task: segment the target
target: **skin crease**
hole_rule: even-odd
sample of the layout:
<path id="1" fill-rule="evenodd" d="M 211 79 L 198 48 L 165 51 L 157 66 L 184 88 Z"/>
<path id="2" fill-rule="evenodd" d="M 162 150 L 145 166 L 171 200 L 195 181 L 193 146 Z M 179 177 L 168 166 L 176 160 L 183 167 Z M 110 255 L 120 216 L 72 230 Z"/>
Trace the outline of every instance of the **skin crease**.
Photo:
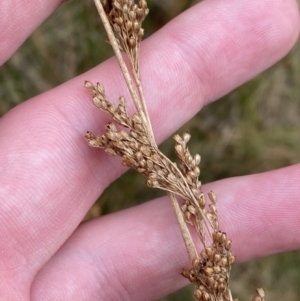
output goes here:
<path id="1" fill-rule="evenodd" d="M 86 73 L 54 89 L 27 101 L 13 109 L 0 119 L 0 203 L 1 251 L 0 300 L 44 300 L 155 300 L 188 283 L 178 274 L 182 267 L 189 265 L 187 256 L 172 209 L 167 198 L 152 201 L 136 207 L 80 224 L 83 217 L 101 192 L 124 171 L 118 158 L 107 156 L 103 151 L 88 147 L 83 137 L 86 130 L 101 131 L 108 119 L 92 105 L 89 93 L 83 87 L 84 80 L 102 81 L 111 100 L 127 91 L 115 60 L 111 59 Z M 146 95 L 157 141 L 161 142 L 205 105 L 230 91 L 269 67 L 285 55 L 295 43 L 299 30 L 298 8 L 295 1 L 226 1 L 208 0 L 193 7 L 179 16 L 158 32 L 143 42 L 141 53 L 141 67 Z M 218 196 L 221 228 L 226 224 L 226 231 L 234 243 L 234 251 L 239 261 L 299 248 L 300 242 L 299 186 L 300 164 L 261 174 L 227 179 L 203 186 L 205 191 L 214 190 Z M 60 1 L 41 1 L 19 1 L 17 6 L 12 1 L 0 4 L 0 13 L 10 17 L 0 19 L 0 27 L 8 29 L 0 33 L 0 62 L 4 63 L 40 23 L 59 5 Z"/>

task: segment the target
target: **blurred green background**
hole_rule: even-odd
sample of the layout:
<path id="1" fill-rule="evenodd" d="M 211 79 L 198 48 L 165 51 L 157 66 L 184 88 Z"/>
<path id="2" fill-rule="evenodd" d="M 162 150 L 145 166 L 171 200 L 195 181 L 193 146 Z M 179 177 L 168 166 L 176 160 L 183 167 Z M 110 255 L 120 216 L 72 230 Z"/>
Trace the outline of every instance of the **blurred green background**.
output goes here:
<path id="1" fill-rule="evenodd" d="M 204 108 L 188 123 L 178 133 L 188 129 L 193 137 L 189 147 L 192 153 L 198 152 L 202 155 L 201 170 L 201 181 L 204 183 L 228 177 L 255 173 L 274 169 L 300 162 L 300 141 L 299 137 L 300 119 L 300 71 L 299 42 L 287 57 L 262 74 L 218 101 Z M 0 116 L 6 113 L 10 108 L 31 97 L 54 87 L 86 71 L 112 55 L 110 47 L 102 42 L 105 36 L 92 0 L 86 1 L 73 0 L 61 5 L 51 17 L 39 27 L 15 54 L 0 70 Z M 300 299 L 300 251 L 295 251 L 265 258 L 238 265 L 234 268 L 232 285 L 233 293 L 242 300 L 248 300 L 257 286 L 264 286 L 269 300 L 284 300 L 295 301 Z M 119 210 L 162 195 L 161 191 L 151 190 L 145 187 L 143 178 L 134 172 L 129 171 L 107 189 L 85 218 L 91 218 Z M 146 34 L 150 35 L 181 12 L 192 5 L 195 1 L 184 0 L 178 1 L 166 1 L 148 0 L 151 12 L 145 22 Z M 162 301 L 193 300 L 190 296 L 193 289 L 189 286 L 160 300 Z M 173 156 L 173 141 L 170 139 L 162 145 L 162 150 L 171 157 Z M 125 192 L 120 195 L 118 191 Z"/>

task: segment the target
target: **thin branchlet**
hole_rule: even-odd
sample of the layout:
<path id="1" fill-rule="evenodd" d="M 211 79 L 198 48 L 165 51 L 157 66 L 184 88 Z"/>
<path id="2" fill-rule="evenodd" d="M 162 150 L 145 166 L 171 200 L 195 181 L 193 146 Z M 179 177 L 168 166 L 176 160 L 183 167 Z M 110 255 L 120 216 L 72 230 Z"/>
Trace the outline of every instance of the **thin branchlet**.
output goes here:
<path id="1" fill-rule="evenodd" d="M 201 183 L 198 179 L 200 174 L 199 166 L 201 158 L 197 153 L 193 157 L 186 146 L 191 137 L 188 133 L 174 136 L 175 144 L 175 153 L 179 161 L 178 165 L 165 156 L 158 148 L 155 141 L 142 87 L 139 66 L 138 55 L 140 44 L 144 34 L 142 23 L 149 12 L 146 1 L 142 0 L 136 2 L 132 0 L 94 0 L 108 36 L 108 41 L 112 46 L 117 58 L 137 112 L 131 116 L 128 115 L 126 101 L 122 96 L 118 99 L 118 103 L 114 104 L 108 100 L 103 86 L 100 82 L 95 85 L 86 80 L 85 85 L 92 95 L 94 105 L 111 116 L 111 122 L 106 125 L 106 132 L 101 135 L 95 135 L 91 132 L 87 132 L 86 137 L 90 146 L 104 149 L 108 154 L 121 157 L 123 165 L 136 170 L 147 178 L 146 183 L 150 187 L 163 189 L 168 192 L 191 262 L 192 268 L 182 270 L 181 274 L 195 284 L 194 297 L 200 301 L 234 301 L 229 286 L 230 271 L 235 261 L 235 257 L 231 251 L 231 241 L 224 232 L 220 230 L 216 195 L 211 190 L 207 200 L 201 189 Z M 188 224 L 195 228 L 203 245 L 203 250 L 199 253 L 196 248 L 188 228 Z M 252 301 L 264 301 L 264 291 L 260 287 Z M 131 70 L 131 74 L 128 70 L 120 51 L 124 51 L 128 58 Z M 176 195 L 182 199 L 181 205 L 179 205 Z"/>

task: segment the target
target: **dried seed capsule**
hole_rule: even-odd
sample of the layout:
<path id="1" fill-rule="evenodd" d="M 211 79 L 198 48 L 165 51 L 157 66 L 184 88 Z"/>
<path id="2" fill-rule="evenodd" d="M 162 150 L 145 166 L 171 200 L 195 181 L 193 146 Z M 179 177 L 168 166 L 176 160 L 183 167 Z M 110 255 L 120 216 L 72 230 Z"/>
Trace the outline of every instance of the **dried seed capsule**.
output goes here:
<path id="1" fill-rule="evenodd" d="M 206 204 L 204 195 L 205 194 L 201 193 L 200 198 L 198 200 L 199 206 L 202 208 L 206 207 L 205 206 L 205 202 Z"/>
<path id="2" fill-rule="evenodd" d="M 112 114 L 114 114 L 116 110 L 116 106 L 114 104 L 110 104 L 108 107 L 108 111 Z"/>
<path id="3" fill-rule="evenodd" d="M 118 34 L 122 33 L 121 32 L 121 27 L 117 24 L 113 24 L 113 30 Z"/>
<path id="4" fill-rule="evenodd" d="M 197 153 L 194 157 L 195 163 L 195 165 L 199 165 L 199 164 L 201 160 L 201 156 L 198 154 Z"/>
<path id="5" fill-rule="evenodd" d="M 199 266 L 201 262 L 202 261 L 198 258 L 197 258 L 195 259 L 194 259 L 192 263 L 193 267 L 197 267 L 195 268 L 199 267 Z"/>
<path id="6" fill-rule="evenodd" d="M 190 217 L 191 219 L 191 213 L 188 211 L 187 210 L 184 214 L 185 221 L 189 223 L 191 223 Z"/>
<path id="7" fill-rule="evenodd" d="M 209 267 L 205 267 L 207 268 L 204 268 L 204 273 L 208 276 L 210 276 L 214 274 L 214 269 Z"/>
<path id="8" fill-rule="evenodd" d="M 205 301 L 211 301 L 212 300 L 209 293 L 205 292 L 203 292 L 202 295 L 202 300 Z"/>
<path id="9" fill-rule="evenodd" d="M 200 191 L 198 189 L 192 188 L 192 192 L 196 199 L 199 199 L 200 195 Z"/>
<path id="10" fill-rule="evenodd" d="M 221 268 L 219 266 L 215 266 L 213 269 L 216 274 L 222 273 L 221 272 Z"/>
<path id="11" fill-rule="evenodd" d="M 136 16 L 137 20 L 141 21 L 145 16 L 144 11 L 144 10 L 140 8 L 137 8 L 136 12 Z"/>
<path id="12" fill-rule="evenodd" d="M 219 228 L 219 223 L 217 219 L 214 219 L 212 222 L 212 224 L 213 228 L 217 231 Z"/>
<path id="13" fill-rule="evenodd" d="M 130 47 L 131 48 L 135 48 L 136 46 L 136 39 L 133 37 L 131 37 L 127 40 Z"/>
<path id="14" fill-rule="evenodd" d="M 114 123 L 108 123 L 106 126 L 106 130 L 114 133 L 117 133 L 117 129 Z"/>
<path id="15" fill-rule="evenodd" d="M 205 249 L 201 251 L 201 257 L 204 259 L 202 260 L 206 260 L 208 257 L 206 250 Z"/>
<path id="16" fill-rule="evenodd" d="M 128 31 L 132 31 L 133 27 L 133 22 L 129 20 L 126 22 L 126 27 Z"/>
<path id="17" fill-rule="evenodd" d="M 140 8 L 146 9 L 147 8 L 147 4 L 146 0 L 140 0 L 138 4 Z"/>
<path id="18" fill-rule="evenodd" d="M 114 147 L 118 149 L 123 150 L 125 149 L 125 146 L 123 142 L 121 141 L 115 141 L 113 144 Z M 128 154 L 131 155 L 133 153 L 131 149 L 131 153 L 130 150 Z"/>
<path id="19" fill-rule="evenodd" d="M 106 148 L 105 151 L 110 155 L 117 155 L 117 154 L 114 150 L 110 148 Z"/>
<path id="20" fill-rule="evenodd" d="M 214 287 L 215 282 L 214 278 L 210 276 L 211 277 L 207 277 L 206 280 L 206 282 L 209 287 Z"/>
<path id="21" fill-rule="evenodd" d="M 150 156 L 151 152 L 150 148 L 143 145 L 140 147 L 140 150 L 142 153 L 143 154 L 146 156 Z"/>
<path id="22" fill-rule="evenodd" d="M 229 250 L 231 246 L 232 242 L 230 239 L 227 239 L 225 243 L 225 246 L 227 250 Z"/>
<path id="23" fill-rule="evenodd" d="M 211 190 L 208 194 L 209 198 L 213 204 L 215 204 L 217 200 L 215 193 L 212 191 Z"/>
<path id="24" fill-rule="evenodd" d="M 96 107 L 101 108 L 102 107 L 101 104 L 101 99 L 99 97 L 95 96 L 94 98 L 93 96 L 93 102 Z"/>
<path id="25" fill-rule="evenodd" d="M 86 80 L 84 84 L 85 88 L 86 88 L 90 90 L 93 90 L 94 88 L 93 84 L 91 82 L 87 81 Z"/>
<path id="26" fill-rule="evenodd" d="M 177 154 L 181 155 L 183 153 L 183 149 L 181 145 L 179 144 L 175 146 L 175 150 L 177 153 Z"/>
<path id="27" fill-rule="evenodd" d="M 186 132 L 187 133 L 184 133 L 182 137 L 185 143 L 188 143 L 191 137 L 191 135 L 190 134 Z"/>
<path id="28" fill-rule="evenodd" d="M 265 293 L 263 289 L 264 288 L 257 288 L 256 290 L 258 295 L 263 298 L 265 297 Z"/>
<path id="29" fill-rule="evenodd" d="M 136 19 L 136 12 L 132 10 L 132 11 L 129 12 L 129 18 L 131 21 L 135 21 Z"/>
<path id="30" fill-rule="evenodd" d="M 150 141 L 149 140 L 146 136 L 142 135 L 143 136 L 139 136 L 138 138 L 141 142 L 142 143 L 145 145 L 150 145 Z"/>
<path id="31" fill-rule="evenodd" d="M 154 166 L 153 162 L 150 160 L 147 160 L 146 162 L 148 171 L 149 170 L 153 170 L 153 166 Z"/>
<path id="32" fill-rule="evenodd" d="M 140 133 L 143 133 L 144 132 L 144 128 L 142 124 L 134 124 L 134 126 L 133 126 L 136 131 Z"/>
<path id="33" fill-rule="evenodd" d="M 193 215 L 197 214 L 196 213 L 196 209 L 193 205 L 189 205 L 187 209 L 188 209 L 189 212 Z"/>
<path id="34" fill-rule="evenodd" d="M 136 141 L 131 141 L 130 144 L 130 148 L 133 148 L 131 149 L 135 151 L 139 149 L 139 143 Z"/>
<path id="35" fill-rule="evenodd" d="M 141 152 L 136 152 L 135 155 L 136 159 L 139 161 L 143 159 L 144 158 Z"/>
<path id="36" fill-rule="evenodd" d="M 146 167 L 147 163 L 148 162 L 144 159 L 142 159 L 138 161 L 139 165 L 140 166 L 144 168 Z"/>
<path id="37" fill-rule="evenodd" d="M 133 28 L 136 33 L 138 33 L 140 28 L 141 27 L 139 22 L 135 21 L 133 24 Z"/>
<path id="38" fill-rule="evenodd" d="M 138 172 L 144 175 L 145 175 L 146 170 L 144 168 L 138 167 L 137 170 Z"/>
<path id="39" fill-rule="evenodd" d="M 124 97 L 122 96 L 120 97 L 119 98 L 119 104 L 124 107 L 126 107 L 126 101 Z"/>
<path id="40" fill-rule="evenodd" d="M 228 265 L 228 261 L 227 257 L 222 257 L 219 264 L 224 267 Z"/>
<path id="41" fill-rule="evenodd" d="M 222 232 L 220 231 L 216 232 L 214 232 L 213 235 L 213 239 L 214 243 L 220 243 L 221 242 Z"/>
<path id="42" fill-rule="evenodd" d="M 126 3 L 123 7 L 123 8 L 120 9 L 122 10 L 124 15 L 128 14 L 129 10 L 127 5 Z M 114 2 L 116 2 L 115 0 Z"/>
<path id="43" fill-rule="evenodd" d="M 174 182 L 176 181 L 176 176 L 172 173 L 168 173 L 168 176 L 167 177 L 169 181 Z"/>
<path id="44" fill-rule="evenodd" d="M 198 177 L 197 176 L 194 171 L 190 171 L 190 173 L 189 171 L 187 175 L 190 177 L 192 177 L 190 178 L 194 180 Z"/>
<path id="45" fill-rule="evenodd" d="M 226 287 L 225 284 L 221 283 L 223 284 L 218 284 L 218 287 L 217 288 L 219 292 L 225 292 L 226 291 Z"/>
<path id="46" fill-rule="evenodd" d="M 96 88 L 99 93 L 104 95 L 105 91 L 103 84 L 98 82 L 96 86 Z"/>
<path id="47" fill-rule="evenodd" d="M 190 271 L 186 269 L 183 268 L 181 272 L 181 275 L 184 276 L 184 277 L 189 279 Z"/>
<path id="48" fill-rule="evenodd" d="M 200 168 L 199 167 L 195 167 L 194 171 L 195 175 L 195 178 L 198 178 L 200 174 Z"/>
<path id="49" fill-rule="evenodd" d="M 185 202 L 185 204 L 181 206 L 181 209 L 183 213 L 187 211 L 187 205 Z"/>
<path id="50" fill-rule="evenodd" d="M 113 22 L 115 22 L 115 24 L 119 25 L 121 27 L 122 26 L 124 22 L 122 18 L 121 17 L 117 17 L 115 18 L 114 18 Z"/>
<path id="51" fill-rule="evenodd" d="M 142 122 L 141 118 L 136 112 L 135 115 L 134 113 L 132 117 L 131 117 L 134 122 L 137 123 L 141 124 Z"/>
<path id="52" fill-rule="evenodd" d="M 147 182 L 146 180 L 146 185 L 153 188 L 158 188 L 159 186 L 159 182 L 157 180 L 153 180 L 148 178 Z"/>
<path id="53" fill-rule="evenodd" d="M 193 160 L 190 154 L 188 152 L 185 146 L 184 155 L 184 160 L 186 164 L 189 168 L 190 170 L 192 163 Z"/>
<path id="54" fill-rule="evenodd" d="M 231 252 L 228 256 L 228 261 L 229 265 L 230 265 L 234 264 L 235 260 L 235 257 Z"/>
<path id="55" fill-rule="evenodd" d="M 190 185 L 194 184 L 193 183 L 193 179 L 188 175 L 187 174 L 186 179 L 187 183 Z"/>
<path id="56" fill-rule="evenodd" d="M 219 284 L 221 284 L 225 283 L 226 279 L 225 277 L 220 276 L 218 279 Z"/>
<path id="57" fill-rule="evenodd" d="M 196 298 L 199 300 L 201 300 L 203 295 L 202 291 L 198 289 L 197 288 L 194 292 L 195 299 Z"/>
<path id="58" fill-rule="evenodd" d="M 103 145 L 106 145 L 109 141 L 108 137 L 105 135 L 101 135 L 101 137 L 100 138 Z"/>
<path id="59" fill-rule="evenodd" d="M 88 143 L 91 147 L 99 147 L 102 146 L 98 144 L 100 143 L 96 140 L 94 139 L 90 139 L 89 138 Z"/>
<path id="60" fill-rule="evenodd" d="M 211 258 L 212 255 L 213 257 L 214 253 L 211 247 L 207 247 L 206 249 L 205 247 L 205 251 L 209 258 Z"/>
<path id="61" fill-rule="evenodd" d="M 173 138 L 178 144 L 182 144 L 183 141 L 180 135 L 176 134 L 176 136 L 175 134 Z"/>
<path id="62" fill-rule="evenodd" d="M 217 207 L 215 205 L 211 204 L 210 203 L 209 207 L 212 214 L 217 215 L 218 214 Z"/>
<path id="63" fill-rule="evenodd" d="M 223 232 L 221 238 L 221 243 L 225 245 L 227 240 L 227 236 L 225 232 Z"/>
<path id="64" fill-rule="evenodd" d="M 214 260 L 217 264 L 221 259 L 221 255 L 217 253 L 215 254 L 214 255 Z"/>
<path id="65" fill-rule="evenodd" d="M 161 160 L 160 156 L 156 153 L 152 153 L 154 154 L 151 154 L 151 158 L 155 163 L 159 164 Z"/>

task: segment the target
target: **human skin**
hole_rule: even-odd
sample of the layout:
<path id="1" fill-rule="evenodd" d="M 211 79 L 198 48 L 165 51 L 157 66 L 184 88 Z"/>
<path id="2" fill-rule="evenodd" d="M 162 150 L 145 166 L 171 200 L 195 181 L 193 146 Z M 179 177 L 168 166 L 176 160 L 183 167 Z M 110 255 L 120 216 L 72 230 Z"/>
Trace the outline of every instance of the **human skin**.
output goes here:
<path id="1" fill-rule="evenodd" d="M 189 267 L 188 257 L 169 200 L 163 198 L 83 223 L 81 221 L 94 202 L 107 186 L 125 171 L 118 158 L 109 156 L 101 150 L 88 147 L 84 137 L 86 130 L 100 132 L 108 118 L 92 105 L 89 93 L 83 87 L 84 79 L 93 82 L 101 81 L 112 96 L 124 95 L 125 87 L 116 61 L 112 58 L 91 70 L 47 92 L 37 96 L 12 109 L 0 119 L 0 267 L 0 300 L 10 301 L 103 300 L 155 300 L 185 285 L 188 281 L 178 274 L 182 267 Z M 266 69 L 287 54 L 296 41 L 299 33 L 299 16 L 297 3 L 292 0 L 278 0 L 230 1 L 206 0 L 183 13 L 142 43 L 141 52 L 141 67 L 146 96 L 156 139 L 160 143 L 204 106 L 226 94 Z M 239 262 L 266 255 L 300 248 L 299 164 L 260 174 L 232 178 L 208 184 L 202 188 L 206 191 L 213 189 L 218 197 L 221 228 L 225 224 L 227 233 L 234 243 L 233 250 Z M 4 63 L 32 32 L 57 8 L 61 1 L 55 0 L 26 1 L 21 0 L 0 2 L 0 28 L 6 28 L 0 32 L 0 63 Z"/>

